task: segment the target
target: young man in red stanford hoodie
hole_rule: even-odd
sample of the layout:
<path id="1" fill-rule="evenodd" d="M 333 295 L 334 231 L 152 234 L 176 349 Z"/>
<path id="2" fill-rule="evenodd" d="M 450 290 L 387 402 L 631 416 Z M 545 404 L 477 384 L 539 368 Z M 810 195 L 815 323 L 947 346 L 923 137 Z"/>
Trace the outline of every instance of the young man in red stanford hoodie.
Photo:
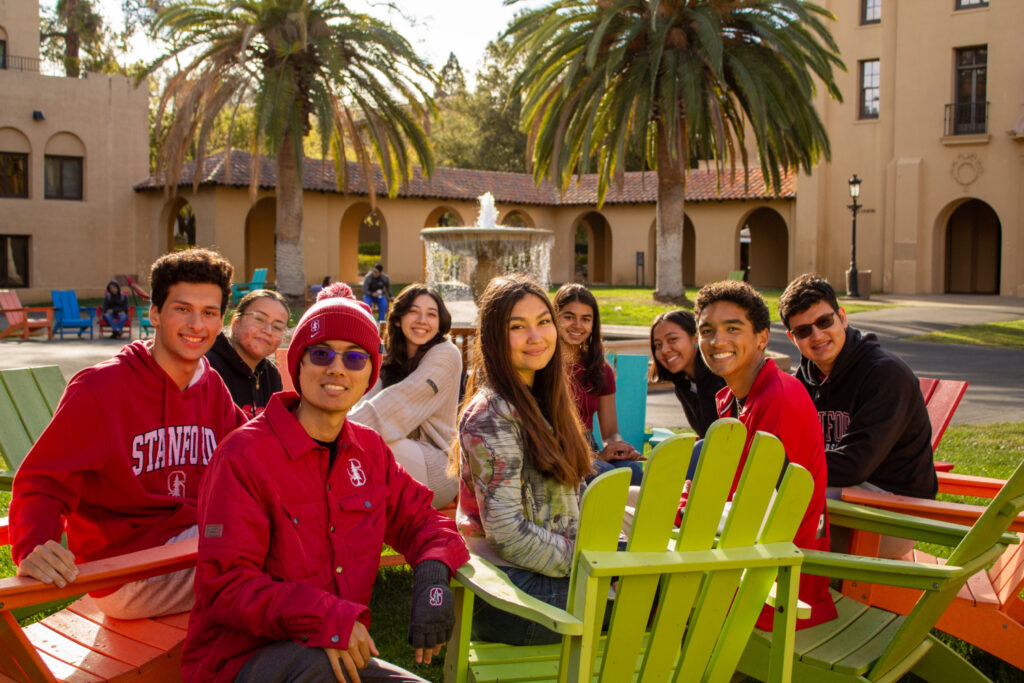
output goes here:
<path id="1" fill-rule="evenodd" d="M 700 351 L 710 370 L 726 380 L 727 386 L 719 391 L 716 397 L 719 417 L 736 417 L 747 429 L 747 450 L 757 431 L 764 431 L 778 437 L 784 447 L 787 460 L 808 469 L 814 481 L 813 495 L 793 541 L 798 547 L 819 550 L 829 550 L 829 538 L 825 504 L 827 477 L 823 436 L 815 407 L 803 386 L 793 377 L 782 371 L 764 353 L 770 334 L 769 310 L 760 294 L 746 282 L 724 281 L 706 285 L 698 292 L 694 307 Z M 837 612 L 829 593 L 827 578 L 803 573 L 800 578 L 799 598 L 811 606 L 810 618 L 796 622 L 799 630 L 836 618 Z M 765 608 L 758 621 L 758 628 L 771 629 L 773 611 Z M 733 484 L 735 490 L 746 456 L 745 451 Z"/>
<path id="2" fill-rule="evenodd" d="M 199 484 L 217 444 L 246 418 L 235 406 L 223 382 L 203 358 L 219 333 L 230 292 L 232 266 L 218 254 L 202 248 L 163 255 L 151 268 L 152 300 L 150 319 L 155 330 L 154 341 L 136 341 L 124 347 L 114 358 L 79 372 L 68 385 L 52 419 L 27 456 L 14 479 L 10 516 L 12 554 L 19 574 L 63 587 L 77 578 L 76 562 L 100 559 L 195 536 Z M 182 571 L 93 593 L 101 610 L 120 618 L 137 618 L 188 611 L 193 603 L 192 570 Z M 69 550 L 59 543 L 66 524 Z"/>
<path id="3" fill-rule="evenodd" d="M 467 549 L 452 520 L 432 508 L 433 493 L 400 467 L 379 433 L 345 418 L 352 407 L 376 381 L 381 362 L 379 330 L 366 305 L 354 300 L 347 285 L 337 283 L 320 292 L 317 302 L 300 319 L 288 350 L 288 370 L 298 393 L 275 393 L 264 411 L 224 441 L 201 488 L 199 507 L 199 554 L 196 578 L 196 599 L 185 643 L 182 670 L 186 680 L 227 682 L 304 681 L 423 681 L 407 671 L 373 658 L 377 653 L 370 631 L 369 604 L 383 542 L 400 551 L 414 568 L 409 638 L 417 661 L 429 662 L 451 635 L 454 624 L 453 596 L 448 586 L 451 573 L 468 559 Z"/>

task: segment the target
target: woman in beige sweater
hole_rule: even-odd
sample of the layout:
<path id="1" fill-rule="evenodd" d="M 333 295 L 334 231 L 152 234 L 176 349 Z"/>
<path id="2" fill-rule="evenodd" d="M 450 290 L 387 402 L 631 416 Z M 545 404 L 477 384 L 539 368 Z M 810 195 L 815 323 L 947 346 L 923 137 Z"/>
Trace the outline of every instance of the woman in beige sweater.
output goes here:
<path id="1" fill-rule="evenodd" d="M 461 353 L 446 337 L 451 327 L 451 317 L 439 293 L 432 287 L 420 283 L 407 286 L 395 299 L 388 316 L 384 339 L 386 349 L 378 381 L 349 415 L 350 419 L 370 427 L 380 433 L 391 449 L 396 459 L 413 477 L 434 491 L 433 506 L 441 507 L 454 499 L 458 491 L 458 481 L 447 474 L 448 448 L 456 436 L 455 422 L 462 369 Z"/>

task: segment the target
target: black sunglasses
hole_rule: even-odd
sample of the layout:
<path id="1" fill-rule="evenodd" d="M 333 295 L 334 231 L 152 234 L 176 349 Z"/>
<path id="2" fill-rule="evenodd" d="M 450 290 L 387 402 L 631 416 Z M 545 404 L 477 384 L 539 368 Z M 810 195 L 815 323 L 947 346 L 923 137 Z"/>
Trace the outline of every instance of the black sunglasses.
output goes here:
<path id="1" fill-rule="evenodd" d="M 367 352 L 351 350 L 340 352 L 335 351 L 327 347 L 313 346 L 307 349 L 308 356 L 310 360 L 314 365 L 327 367 L 331 365 L 337 355 L 341 356 L 344 367 L 349 370 L 355 371 L 359 371 L 365 368 L 367 361 L 371 358 Z"/>
<path id="2" fill-rule="evenodd" d="M 794 327 L 790 329 L 790 333 L 794 338 L 802 340 L 807 338 L 813 334 L 813 327 L 823 331 L 833 326 L 837 311 L 831 311 L 830 313 L 823 315 L 810 323 Z"/>

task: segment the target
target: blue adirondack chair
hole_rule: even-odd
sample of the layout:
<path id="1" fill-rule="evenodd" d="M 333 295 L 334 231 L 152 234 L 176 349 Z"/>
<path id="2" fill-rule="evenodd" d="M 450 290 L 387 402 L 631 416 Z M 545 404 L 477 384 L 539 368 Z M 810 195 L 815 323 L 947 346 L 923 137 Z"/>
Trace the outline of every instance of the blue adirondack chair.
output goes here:
<path id="1" fill-rule="evenodd" d="M 232 297 L 234 302 L 238 301 L 246 294 L 255 290 L 265 288 L 267 278 L 268 268 L 258 268 L 254 270 L 252 282 L 248 282 L 232 284 Z"/>
<path id="2" fill-rule="evenodd" d="M 616 409 L 618 420 L 619 432 L 626 441 L 642 454 L 647 436 L 645 428 L 648 368 L 648 356 L 644 355 L 611 353 L 607 355 L 607 362 L 615 369 L 616 379 Z M 604 443 L 600 433 L 599 421 L 595 417 L 593 431 L 594 438 L 599 445 Z"/>
<path id="3" fill-rule="evenodd" d="M 63 340 L 65 329 L 74 330 L 80 339 L 84 332 L 89 331 L 90 339 L 94 339 L 94 326 L 96 309 L 92 307 L 82 307 L 78 304 L 76 292 L 72 290 L 52 290 L 51 294 L 56 316 L 54 332 L 58 332 Z M 82 317 L 84 313 L 88 317 Z"/>

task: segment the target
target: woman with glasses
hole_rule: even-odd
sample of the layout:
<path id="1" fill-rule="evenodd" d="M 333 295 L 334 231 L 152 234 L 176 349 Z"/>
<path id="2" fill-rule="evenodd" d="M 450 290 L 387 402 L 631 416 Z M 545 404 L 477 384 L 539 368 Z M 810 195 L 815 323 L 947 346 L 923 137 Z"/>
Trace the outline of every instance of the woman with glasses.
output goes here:
<path id="1" fill-rule="evenodd" d="M 451 316 L 438 292 L 428 285 L 412 284 L 403 289 L 395 299 L 389 312 L 384 337 L 385 351 L 379 378 L 373 387 L 349 415 L 352 420 L 370 427 L 380 433 L 401 465 L 416 479 L 434 491 L 433 506 L 441 507 L 452 501 L 458 493 L 458 482 L 447 473 L 449 446 L 456 437 L 455 423 L 462 367 L 461 353 L 446 337 L 451 328 Z"/>
<path id="2" fill-rule="evenodd" d="M 230 338 L 221 332 L 206 357 L 210 364 L 222 377 L 234 401 L 250 419 L 263 410 L 273 393 L 282 390 L 281 374 L 271 360 L 283 340 L 288 328 L 289 311 L 285 297 L 276 291 L 261 289 L 250 292 L 241 299 L 232 319 Z"/>

